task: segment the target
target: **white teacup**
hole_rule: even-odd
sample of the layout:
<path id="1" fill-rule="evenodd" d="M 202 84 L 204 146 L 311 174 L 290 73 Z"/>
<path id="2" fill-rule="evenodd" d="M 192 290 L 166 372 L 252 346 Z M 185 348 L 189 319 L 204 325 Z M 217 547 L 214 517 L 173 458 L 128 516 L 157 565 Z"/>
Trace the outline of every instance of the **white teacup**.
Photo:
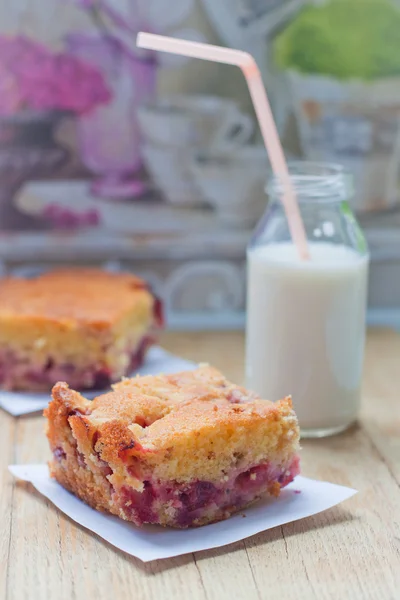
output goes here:
<path id="1" fill-rule="evenodd" d="M 190 169 L 198 186 L 207 202 L 215 209 L 221 221 L 228 226 L 238 228 L 252 227 L 260 217 L 266 205 L 266 195 L 264 191 L 269 163 L 264 146 L 245 146 L 229 151 L 217 151 L 197 155 L 192 161 Z"/>
<path id="2" fill-rule="evenodd" d="M 241 112 L 234 101 L 214 96 L 197 95 L 193 96 L 175 95 L 138 108 L 138 119 L 142 135 L 145 141 L 155 144 L 167 146 L 216 148 L 233 146 L 245 144 L 250 138 L 254 129 L 253 119 L 248 115 Z"/>
<path id="3" fill-rule="evenodd" d="M 204 204 L 204 200 L 195 183 L 190 168 L 192 159 L 192 155 L 186 148 L 174 147 L 169 148 L 150 144 L 144 144 L 142 148 L 142 154 L 146 167 L 154 182 L 165 198 L 170 204 L 182 206 L 195 206 Z"/>

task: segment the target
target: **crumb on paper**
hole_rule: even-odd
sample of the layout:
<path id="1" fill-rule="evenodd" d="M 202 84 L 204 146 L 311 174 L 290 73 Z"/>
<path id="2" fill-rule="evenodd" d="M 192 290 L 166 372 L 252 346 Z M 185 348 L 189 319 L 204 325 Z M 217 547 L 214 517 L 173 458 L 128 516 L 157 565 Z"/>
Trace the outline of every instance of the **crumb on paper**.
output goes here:
<path id="1" fill-rule="evenodd" d="M 296 494 L 300 494 L 301 492 L 301 490 L 296 489 L 292 491 Z"/>

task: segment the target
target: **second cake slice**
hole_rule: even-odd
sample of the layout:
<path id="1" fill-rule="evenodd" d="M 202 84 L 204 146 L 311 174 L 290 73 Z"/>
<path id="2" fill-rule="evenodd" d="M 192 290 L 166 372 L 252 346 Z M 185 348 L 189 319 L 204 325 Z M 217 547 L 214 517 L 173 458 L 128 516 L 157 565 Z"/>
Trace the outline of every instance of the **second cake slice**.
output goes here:
<path id="1" fill-rule="evenodd" d="M 96 269 L 75 268 L 51 271 L 31 279 L 6 278 L 0 281 L 0 387 L 13 390 L 49 391 L 57 381 L 64 380 L 77 389 L 103 389 L 140 366 L 149 346 L 154 343 L 156 334 L 162 320 L 159 302 L 153 295 L 144 281 L 133 275 L 125 273 L 111 273 Z"/>

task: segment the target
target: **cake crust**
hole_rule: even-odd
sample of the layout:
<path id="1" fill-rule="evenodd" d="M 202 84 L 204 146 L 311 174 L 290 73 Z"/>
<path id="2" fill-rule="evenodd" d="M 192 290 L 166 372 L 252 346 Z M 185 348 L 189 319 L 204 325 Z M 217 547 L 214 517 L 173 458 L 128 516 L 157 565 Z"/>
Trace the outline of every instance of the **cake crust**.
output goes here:
<path id="1" fill-rule="evenodd" d="M 1 320 L 12 319 L 21 320 L 31 324 L 36 323 L 42 326 L 44 322 L 57 323 L 65 328 L 75 328 L 77 324 L 99 329 L 110 327 L 127 312 L 135 308 L 140 309 L 151 302 L 152 297 L 145 282 L 134 275 L 123 273 L 112 273 L 96 269 L 82 268 L 52 270 L 32 279 L 13 278 L 9 277 L 0 280 L 0 316 Z"/>
<path id="2" fill-rule="evenodd" d="M 53 456 L 50 466 L 52 475 L 65 487 L 95 508 L 108 511 L 139 525 L 146 522 L 179 527 L 196 526 L 222 519 L 262 497 L 279 494 L 281 488 L 288 484 L 298 472 L 298 426 L 290 398 L 286 398 L 277 403 L 268 402 L 229 382 L 213 367 L 203 366 L 195 370 L 174 375 L 128 379 L 114 386 L 113 392 L 97 397 L 92 403 L 62 382 L 53 387 L 53 399 L 45 413 L 47 420 L 47 433 Z"/>

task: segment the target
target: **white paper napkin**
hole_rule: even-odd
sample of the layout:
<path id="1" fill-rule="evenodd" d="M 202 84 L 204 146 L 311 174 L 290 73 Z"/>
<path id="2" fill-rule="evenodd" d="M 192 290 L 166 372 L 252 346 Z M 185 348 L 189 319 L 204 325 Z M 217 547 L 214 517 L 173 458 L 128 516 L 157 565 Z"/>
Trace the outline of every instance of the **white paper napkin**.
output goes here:
<path id="1" fill-rule="evenodd" d="M 17 465 L 8 467 L 15 477 L 32 483 L 35 488 L 63 512 L 82 526 L 92 531 L 117 548 L 146 562 L 223 546 L 243 539 L 263 531 L 316 514 L 332 507 L 354 495 L 357 490 L 337 485 L 313 480 L 298 476 L 293 483 L 283 490 L 279 498 L 262 502 L 224 521 L 200 528 L 180 530 L 149 525 L 139 528 L 116 517 L 96 511 L 65 490 L 54 480 L 49 477 L 48 466 L 42 465 Z"/>
<path id="2" fill-rule="evenodd" d="M 147 354 L 144 364 L 139 370 L 131 374 L 152 375 L 162 373 L 167 374 L 196 368 L 194 363 L 173 355 L 158 347 L 152 347 Z M 0 391 L 0 407 L 12 415 L 17 416 L 28 414 L 43 410 L 47 406 L 51 394 L 41 393 L 11 392 Z M 88 398 L 93 398 L 101 393 L 101 390 L 83 394 Z"/>

